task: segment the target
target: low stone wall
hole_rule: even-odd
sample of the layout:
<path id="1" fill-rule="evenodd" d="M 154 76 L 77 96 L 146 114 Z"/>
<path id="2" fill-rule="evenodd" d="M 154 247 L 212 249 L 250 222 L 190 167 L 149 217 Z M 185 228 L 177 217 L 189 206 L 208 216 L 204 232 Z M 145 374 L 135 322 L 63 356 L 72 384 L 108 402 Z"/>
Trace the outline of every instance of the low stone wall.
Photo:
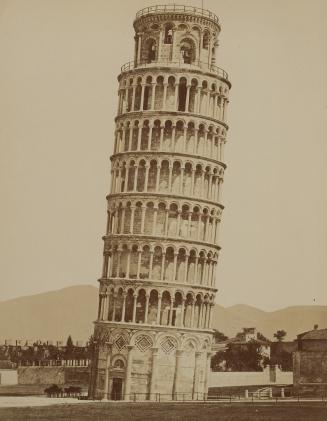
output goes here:
<path id="1" fill-rule="evenodd" d="M 271 376 L 271 370 L 267 369 L 261 372 L 210 372 L 209 379 L 209 387 L 224 387 L 239 386 L 270 385 L 274 385 L 278 384 L 285 385 L 293 384 L 293 372 L 282 372 L 281 370 L 277 369 L 274 376 Z"/>
<path id="2" fill-rule="evenodd" d="M 0 369 L 0 385 L 14 385 L 18 384 L 18 379 L 17 370 L 11 369 Z"/>
<path id="3" fill-rule="evenodd" d="M 67 384 L 79 386 L 84 386 L 88 387 L 89 383 L 90 375 L 90 369 L 87 367 L 66 367 L 64 368 L 65 376 L 65 383 Z"/>
<path id="4" fill-rule="evenodd" d="M 281 371 L 277 373 L 276 374 L 276 384 L 293 384 L 293 372 L 285 372 Z"/>
<path id="5" fill-rule="evenodd" d="M 84 386 L 88 384 L 89 380 L 89 367 L 51 367 L 30 366 L 26 367 L 18 367 L 18 384 L 25 385 L 37 384 L 48 385 L 52 384 L 63 385 L 67 384 Z"/>

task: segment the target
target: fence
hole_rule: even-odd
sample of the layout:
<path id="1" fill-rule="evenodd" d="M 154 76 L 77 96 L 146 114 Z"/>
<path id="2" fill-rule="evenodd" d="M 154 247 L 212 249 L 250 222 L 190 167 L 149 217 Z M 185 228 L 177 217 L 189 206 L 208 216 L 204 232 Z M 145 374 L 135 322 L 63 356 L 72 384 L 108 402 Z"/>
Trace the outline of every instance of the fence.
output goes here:
<path id="1" fill-rule="evenodd" d="M 157 393 L 153 394 L 139 393 L 132 393 L 128 395 L 123 394 L 110 398 L 107 400 L 99 397 L 96 401 L 108 401 L 137 402 L 151 402 L 155 403 L 166 402 L 172 402 L 181 403 L 185 402 L 210 403 L 220 402 L 225 403 L 253 403 L 268 402 L 272 403 L 293 402 L 303 403 L 304 402 L 315 402 L 319 401 L 327 404 L 327 395 L 309 396 L 303 397 L 299 395 L 283 397 L 284 396 L 276 396 L 263 398 L 257 397 L 252 393 L 247 397 L 243 394 L 216 394 L 210 395 L 203 393 L 199 393 L 194 396 L 190 393 L 183 393 L 167 394 Z M 88 399 L 87 395 L 81 394 L 77 399 Z"/>
<path id="2" fill-rule="evenodd" d="M 219 21 L 218 17 L 215 14 L 208 10 L 201 8 L 190 6 L 181 5 L 173 4 L 167 5 L 157 5 L 144 8 L 138 11 L 136 15 L 137 19 L 141 17 L 152 13 L 156 14 L 166 12 L 175 12 L 186 13 L 194 15 L 199 15 L 210 19 L 218 23 Z"/>
<path id="3" fill-rule="evenodd" d="M 121 72 L 126 72 L 132 70 L 136 68 L 159 67 L 161 66 L 166 67 L 174 67 L 187 68 L 197 70 L 201 69 L 202 70 L 211 72 L 224 79 L 228 80 L 228 76 L 227 72 L 223 69 L 213 64 L 209 64 L 205 62 L 202 62 L 198 60 L 193 61 L 190 63 L 186 63 L 182 59 L 178 61 L 163 60 L 157 61 L 156 60 L 152 61 L 139 61 L 136 65 L 135 61 L 130 61 L 124 64 L 121 68 Z"/>

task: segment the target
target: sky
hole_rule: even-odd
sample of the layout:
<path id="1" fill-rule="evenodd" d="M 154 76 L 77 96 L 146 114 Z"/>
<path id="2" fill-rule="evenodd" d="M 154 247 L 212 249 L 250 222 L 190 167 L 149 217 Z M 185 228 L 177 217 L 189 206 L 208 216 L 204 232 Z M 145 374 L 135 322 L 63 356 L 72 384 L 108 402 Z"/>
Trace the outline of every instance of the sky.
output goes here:
<path id="1" fill-rule="evenodd" d="M 96 285 L 101 272 L 103 243 L 101 239 L 106 227 L 106 197 L 110 184 L 110 155 L 113 150 L 114 119 L 117 109 L 117 79 L 121 65 L 132 59 L 134 48 L 132 24 L 136 11 L 155 2 L 142 0 L 0 0 L 0 198 L 1 202 L 0 243 L 0 301 L 80 284 Z M 225 155 L 227 166 L 223 190 L 224 210 L 220 237 L 221 253 L 217 273 L 217 303 L 226 306 L 243 303 L 269 311 L 292 305 L 327 305 L 327 178 L 326 113 L 327 107 L 326 0 L 204 0 L 204 6 L 219 16 L 222 26 L 217 65 L 228 71 L 232 85 L 229 108 L 229 129 Z M 183 1 L 185 5 L 201 6 L 201 1 Z"/>

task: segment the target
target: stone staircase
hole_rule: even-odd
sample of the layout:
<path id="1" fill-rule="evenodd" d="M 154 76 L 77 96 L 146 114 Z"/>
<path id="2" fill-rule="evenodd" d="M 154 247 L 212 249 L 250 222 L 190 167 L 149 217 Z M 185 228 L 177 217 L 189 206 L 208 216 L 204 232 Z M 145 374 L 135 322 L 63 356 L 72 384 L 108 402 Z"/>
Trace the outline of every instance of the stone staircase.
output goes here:
<path id="1" fill-rule="evenodd" d="M 268 399 L 272 397 L 272 388 L 270 387 L 264 387 L 266 388 L 261 388 L 252 393 L 253 397 L 253 398 L 258 399 Z"/>

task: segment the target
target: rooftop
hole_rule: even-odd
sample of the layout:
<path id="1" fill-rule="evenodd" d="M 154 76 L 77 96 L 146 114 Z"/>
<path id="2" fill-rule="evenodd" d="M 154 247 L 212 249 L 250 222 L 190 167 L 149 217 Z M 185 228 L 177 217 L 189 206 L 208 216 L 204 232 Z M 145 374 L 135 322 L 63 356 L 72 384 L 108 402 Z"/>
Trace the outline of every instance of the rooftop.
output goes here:
<path id="1" fill-rule="evenodd" d="M 169 12 L 190 14 L 192 15 L 204 17 L 209 19 L 213 21 L 219 25 L 219 18 L 215 14 L 208 10 L 201 8 L 190 6 L 169 4 L 167 5 L 156 5 L 144 8 L 138 11 L 136 15 L 136 19 L 146 15 L 152 14 L 165 13 Z"/>
<path id="2" fill-rule="evenodd" d="M 303 334 L 298 335 L 298 339 L 303 340 L 327 340 L 327 328 L 323 329 L 316 329 L 302 333 Z"/>

